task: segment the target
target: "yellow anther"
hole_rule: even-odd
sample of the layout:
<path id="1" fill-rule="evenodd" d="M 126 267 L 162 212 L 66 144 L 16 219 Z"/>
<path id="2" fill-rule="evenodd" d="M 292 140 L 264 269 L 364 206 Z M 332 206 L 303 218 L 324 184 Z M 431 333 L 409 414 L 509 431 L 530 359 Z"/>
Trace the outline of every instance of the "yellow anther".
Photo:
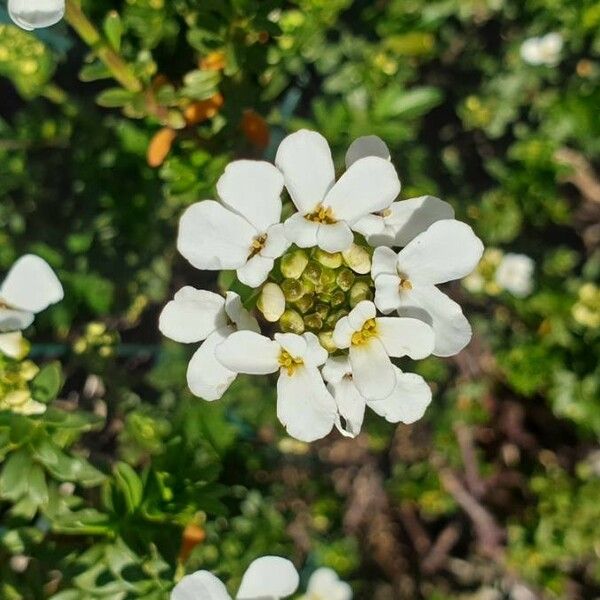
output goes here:
<path id="1" fill-rule="evenodd" d="M 295 357 L 285 350 L 281 350 L 278 360 L 280 366 L 287 371 L 288 376 L 292 376 L 297 369 L 304 364 L 303 359 Z"/>
<path id="2" fill-rule="evenodd" d="M 331 224 L 336 223 L 336 219 L 334 218 L 332 209 L 330 207 L 326 207 L 319 205 L 312 213 L 305 215 L 305 218 L 310 221 L 325 224 Z"/>
<path id="3" fill-rule="evenodd" d="M 401 278 L 400 281 L 400 288 L 407 291 L 412 289 L 413 287 L 411 282 L 409 279 L 405 279 Z"/>
<path id="4" fill-rule="evenodd" d="M 249 252 L 249 259 L 256 255 L 265 247 L 267 239 L 267 234 L 261 234 L 263 235 L 256 236 L 253 240 L 250 247 Z"/>
<path id="5" fill-rule="evenodd" d="M 366 343 L 372 338 L 377 336 L 377 325 L 375 319 L 368 319 L 364 324 L 361 330 L 356 332 L 352 336 L 351 341 L 352 345 L 361 345 Z"/>
<path id="6" fill-rule="evenodd" d="M 380 215 L 384 218 L 390 217 L 392 214 L 392 212 L 390 208 L 387 208 L 380 212 Z"/>

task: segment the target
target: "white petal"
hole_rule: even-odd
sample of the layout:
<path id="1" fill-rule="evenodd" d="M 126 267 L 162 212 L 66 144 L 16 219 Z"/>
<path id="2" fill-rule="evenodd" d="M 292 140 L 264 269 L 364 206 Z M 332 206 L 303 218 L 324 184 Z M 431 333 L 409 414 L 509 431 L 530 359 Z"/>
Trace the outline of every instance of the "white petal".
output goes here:
<path id="1" fill-rule="evenodd" d="M 335 173 L 329 145 L 323 136 L 316 132 L 305 130 L 301 130 L 286 137 L 281 143 L 278 149 L 275 161 L 277 167 L 283 172 L 286 187 L 294 203 L 300 212 L 304 214 L 312 212 L 322 201 L 335 180 Z"/>
<path id="2" fill-rule="evenodd" d="M 395 202 L 389 208 L 390 214 L 384 218 L 386 227 L 393 235 L 393 246 L 405 246 L 418 235 L 426 230 L 434 223 L 441 220 L 454 218 L 454 210 L 450 204 L 432 196 L 423 196 Z M 376 235 L 368 240 L 371 245 L 380 245 Z"/>
<path id="3" fill-rule="evenodd" d="M 299 213 L 295 213 L 285 221 L 284 225 L 285 231 L 285 235 L 289 241 L 302 248 L 312 247 L 317 245 L 317 235 L 319 228 L 319 224 L 305 219 L 303 215 Z"/>
<path id="4" fill-rule="evenodd" d="M 237 596 L 237 600 L 277 600 L 290 596 L 297 590 L 299 583 L 299 576 L 294 566 L 289 560 L 275 556 L 264 556 L 252 562 L 243 577 Z"/>
<path id="5" fill-rule="evenodd" d="M 338 383 L 347 375 L 351 375 L 352 372 L 348 357 L 347 355 L 340 355 L 338 356 L 333 356 L 328 358 L 322 370 L 322 374 L 325 380 L 329 383 Z"/>
<path id="6" fill-rule="evenodd" d="M 355 162 L 343 175 L 329 192 L 324 201 L 324 205 L 332 208 L 334 217 L 339 220 L 344 220 L 351 225 L 356 221 L 367 214 L 385 209 L 390 205 L 397 196 L 400 190 L 400 182 L 394 167 L 389 161 L 376 157 L 366 157 Z"/>
<path id="7" fill-rule="evenodd" d="M 384 234 L 385 228 L 384 218 L 382 216 L 374 214 L 368 214 L 361 218 L 352 225 L 352 229 L 366 237 L 369 241 L 372 237 Z M 369 242 L 372 246 L 380 245 Z"/>
<path id="8" fill-rule="evenodd" d="M 430 388 L 422 377 L 416 374 L 404 373 L 396 367 L 396 385 L 391 395 L 382 400 L 368 402 L 369 407 L 379 415 L 384 417 L 388 421 L 393 423 L 402 422 L 408 424 L 415 422 L 422 417 L 432 398 L 432 393 Z"/>
<path id="9" fill-rule="evenodd" d="M 274 337 L 276 342 L 293 357 L 300 358 L 304 358 L 307 350 L 307 339 L 303 336 L 291 333 L 275 333 Z"/>
<path id="10" fill-rule="evenodd" d="M 23 256 L 17 260 L 10 270 L 0 289 L 0 299 L 11 307 L 29 312 L 37 313 L 45 309 L 50 305 L 60 301 L 64 296 L 62 285 L 51 268 L 46 261 L 37 256 L 29 254 Z"/>
<path id="11" fill-rule="evenodd" d="M 282 204 L 281 198 L 284 182 L 283 175 L 276 167 L 266 161 L 238 160 L 229 164 L 217 183 L 217 192 L 224 204 L 244 217 L 260 232 L 266 232 L 269 226 L 280 222 Z"/>
<path id="12" fill-rule="evenodd" d="M 225 301 L 223 297 L 210 291 L 196 289 L 190 286 L 185 286 L 176 293 L 173 300 L 164 307 L 159 318 L 159 329 L 164 336 L 182 343 L 191 343 L 203 340 L 214 330 L 227 324 L 227 316 L 224 309 Z"/>
<path id="13" fill-rule="evenodd" d="M 285 234 L 285 228 L 283 224 L 277 223 L 277 224 L 270 226 L 267 231 L 267 239 L 264 247 L 260 253 L 262 256 L 270 258 L 278 258 L 290 247 L 291 243 Z"/>
<path id="14" fill-rule="evenodd" d="M 280 344 L 266 337 L 251 331 L 240 331 L 232 334 L 221 344 L 217 348 L 217 358 L 222 365 L 237 373 L 258 374 L 266 374 L 276 372 L 279 368 Z"/>
<path id="15" fill-rule="evenodd" d="M 436 284 L 462 278 L 469 274 L 477 265 L 483 253 L 483 244 L 470 227 L 464 223 L 454 220 L 442 220 L 434 223 L 424 232 L 411 241 L 398 255 L 398 271 L 408 275 L 410 280 Z"/>
<path id="16" fill-rule="evenodd" d="M 248 286 L 254 288 L 258 287 L 265 282 L 274 265 L 274 260 L 271 258 L 266 258 L 261 254 L 257 254 L 251 258 L 242 266 L 237 269 L 236 272 L 239 281 Z"/>
<path id="17" fill-rule="evenodd" d="M 424 358 L 430 355 L 434 349 L 435 339 L 433 329 L 426 323 L 418 319 L 405 317 L 382 317 L 377 319 L 377 328 L 378 336 L 389 356 L 396 357 L 408 356 L 415 360 Z"/>
<path id="18" fill-rule="evenodd" d="M 289 435 L 302 441 L 311 442 L 326 436 L 332 429 L 335 421 L 337 409 L 335 401 L 327 389 L 317 368 L 308 366 L 300 366 L 289 376 L 285 370 L 281 370 L 277 386 L 277 416 L 286 429 Z"/>
<path id="19" fill-rule="evenodd" d="M 390 153 L 389 149 L 383 140 L 377 136 L 372 135 L 357 138 L 348 148 L 345 159 L 346 168 L 348 168 L 359 159 L 369 156 L 379 157 L 386 160 L 390 161 Z"/>
<path id="20" fill-rule="evenodd" d="M 180 253 L 195 267 L 199 269 L 215 270 L 224 269 L 236 269 L 245 264 L 248 258 L 253 239 L 258 235 L 257 231 L 247 220 L 216 202 L 211 200 L 206 200 L 194 204 L 186 209 L 180 220 L 177 247 Z"/>
<path id="21" fill-rule="evenodd" d="M 430 324 L 435 334 L 435 346 L 432 354 L 444 357 L 456 355 L 470 342 L 472 335 L 472 329 L 460 306 L 446 295 L 434 286 L 415 285 L 408 295 L 410 301 L 398 311 L 401 316 L 417 316 L 412 307 L 423 309 L 428 315 L 423 319 Z"/>
<path id="22" fill-rule="evenodd" d="M 190 575 L 184 576 L 171 592 L 170 600 L 231 600 L 231 598 L 222 582 L 208 571 L 198 571 Z"/>
<path id="23" fill-rule="evenodd" d="M 251 330 L 260 333 L 260 328 L 256 319 L 243 305 L 240 296 L 234 292 L 229 291 L 226 293 L 225 304 L 225 311 L 230 320 L 235 324 L 237 330 Z"/>
<path id="24" fill-rule="evenodd" d="M 341 221 L 333 224 L 320 224 L 317 233 L 317 246 L 328 253 L 342 252 L 350 248 L 353 242 L 353 233 L 345 222 Z"/>
<path id="25" fill-rule="evenodd" d="M 372 337 L 367 343 L 359 345 L 351 345 L 349 353 L 350 363 L 352 367 L 353 379 L 356 386 L 360 393 L 365 399 L 372 400 L 383 399 L 391 393 L 395 385 L 395 374 L 394 369 L 386 350 L 380 340 Z"/>
<path id="26" fill-rule="evenodd" d="M 65 0 L 9 0 L 8 5 L 8 11 L 11 18 L 19 27 L 29 31 L 39 28 L 48 27 L 55 24 L 63 18 L 65 9 Z"/>
<path id="27" fill-rule="evenodd" d="M 336 427 L 344 436 L 355 438 L 360 432 L 364 418 L 365 408 L 365 400 L 361 395 L 350 377 L 347 377 L 334 384 L 330 384 L 328 388 L 332 394 L 336 402 L 338 411 L 338 416 L 336 419 Z M 341 418 L 345 419 L 343 424 Z"/>
<path id="28" fill-rule="evenodd" d="M 309 598 L 311 594 L 319 598 L 330 600 L 351 600 L 353 596 L 351 587 L 347 583 L 340 580 L 336 572 L 328 568 L 318 568 L 311 576 L 308 583 L 307 590 Z"/>
<path id="29" fill-rule="evenodd" d="M 30 312 L 10 309 L 0 308 L 0 332 L 11 332 L 25 329 L 33 323 L 34 319 L 34 314 Z"/>
<path id="30" fill-rule="evenodd" d="M 224 366 L 216 357 L 216 350 L 234 331 L 232 327 L 223 327 L 211 333 L 193 355 L 187 368 L 187 381 L 190 391 L 196 396 L 208 401 L 212 401 L 220 399 L 235 379 L 237 374 Z"/>
<path id="31" fill-rule="evenodd" d="M 351 324 L 347 316 L 339 319 L 335 326 L 333 334 L 333 340 L 338 349 L 343 349 L 350 347 L 352 336 L 356 331 Z"/>
<path id="32" fill-rule="evenodd" d="M 375 281 L 382 274 L 390 274 L 397 275 L 397 263 L 398 257 L 397 253 L 390 248 L 381 246 L 375 249 L 373 254 L 371 271 L 372 277 Z"/>
<path id="33" fill-rule="evenodd" d="M 306 341 L 306 349 L 304 357 L 304 362 L 309 366 L 320 366 L 324 364 L 328 357 L 328 352 L 320 343 L 318 338 L 314 333 L 306 332 L 302 336 Z"/>
<path id="34" fill-rule="evenodd" d="M 400 279 L 397 275 L 389 274 L 380 274 L 375 280 L 375 296 L 374 301 L 376 306 L 382 313 L 387 314 L 399 308 L 402 304 L 402 293 L 400 286 Z"/>
<path id="35" fill-rule="evenodd" d="M 15 331 L 15 332 L 0 334 L 0 352 L 9 357 L 17 359 L 23 354 L 23 339 L 20 331 Z"/>
<path id="36" fill-rule="evenodd" d="M 348 315 L 349 322 L 354 331 L 360 331 L 365 323 L 367 321 L 374 318 L 376 315 L 376 308 L 373 302 L 367 300 L 363 300 L 356 305 L 350 312 Z"/>

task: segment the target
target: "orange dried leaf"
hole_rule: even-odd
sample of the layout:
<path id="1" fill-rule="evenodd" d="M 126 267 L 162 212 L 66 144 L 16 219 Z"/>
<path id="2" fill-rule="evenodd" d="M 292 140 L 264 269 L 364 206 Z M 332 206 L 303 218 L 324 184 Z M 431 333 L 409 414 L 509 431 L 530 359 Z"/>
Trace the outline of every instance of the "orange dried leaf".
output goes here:
<path id="1" fill-rule="evenodd" d="M 270 137 L 270 132 L 269 127 L 265 119 L 252 109 L 248 109 L 244 111 L 241 126 L 242 130 L 246 138 L 254 145 L 258 148 L 264 148 L 269 145 Z"/>
<path id="2" fill-rule="evenodd" d="M 174 130 L 168 127 L 165 127 L 156 132 L 151 140 L 147 152 L 147 162 L 150 167 L 158 167 L 164 162 L 170 151 L 177 134 Z"/>
<path id="3" fill-rule="evenodd" d="M 219 109 L 223 106 L 224 102 L 223 96 L 219 93 L 206 100 L 192 102 L 185 108 L 184 113 L 185 120 L 188 125 L 194 125 L 212 118 L 218 113 Z"/>
<path id="4" fill-rule="evenodd" d="M 188 524 L 183 531 L 181 548 L 179 554 L 179 560 L 182 562 L 186 562 L 191 553 L 196 546 L 204 541 L 206 536 L 204 529 L 198 525 L 192 524 Z"/>
<path id="5" fill-rule="evenodd" d="M 226 56 L 224 52 L 220 51 L 215 51 L 210 53 L 204 57 L 200 61 L 200 68 L 203 70 L 216 71 L 223 70 L 226 66 Z"/>

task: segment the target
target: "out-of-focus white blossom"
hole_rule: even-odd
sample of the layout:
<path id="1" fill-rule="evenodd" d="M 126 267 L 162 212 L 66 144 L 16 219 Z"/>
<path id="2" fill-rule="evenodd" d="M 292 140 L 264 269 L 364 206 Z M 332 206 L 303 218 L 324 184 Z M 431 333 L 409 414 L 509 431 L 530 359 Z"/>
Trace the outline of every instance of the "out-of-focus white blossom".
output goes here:
<path id="1" fill-rule="evenodd" d="M 353 596 L 352 589 L 348 583 L 341 580 L 335 571 L 331 569 L 322 567 L 316 570 L 311 576 L 308 582 L 306 594 L 302 596 L 302 600 L 352 600 Z"/>
<path id="2" fill-rule="evenodd" d="M 520 53 L 523 60 L 529 64 L 536 66 L 542 65 L 551 66 L 556 66 L 559 62 L 563 44 L 563 38 L 561 34 L 556 32 L 552 32 L 543 36 L 530 38 L 524 41 L 520 48 Z"/>
<path id="3" fill-rule="evenodd" d="M 523 254 L 507 253 L 503 257 L 495 273 L 495 280 L 499 287 L 507 291 L 517 297 L 525 297 L 531 294 L 534 285 L 533 276 L 535 268 L 535 262 L 529 257 Z"/>
<path id="4" fill-rule="evenodd" d="M 23 29 L 30 31 L 35 29 L 48 27 L 55 24 L 63 18 L 65 10 L 65 0 L 8 0 L 8 11 L 11 18 L 17 25 Z"/>

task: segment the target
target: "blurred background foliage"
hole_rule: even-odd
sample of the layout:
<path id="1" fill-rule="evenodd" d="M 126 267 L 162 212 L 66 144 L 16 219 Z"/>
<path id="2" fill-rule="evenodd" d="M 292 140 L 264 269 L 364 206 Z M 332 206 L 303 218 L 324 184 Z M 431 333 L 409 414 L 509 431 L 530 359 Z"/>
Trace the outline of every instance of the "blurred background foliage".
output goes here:
<path id="1" fill-rule="evenodd" d="M 0 356 L 0 597 L 8 599 L 166 598 L 177 577 L 201 567 L 215 571 L 234 591 L 248 562 L 264 553 L 287 555 L 302 567 L 303 582 L 316 566 L 330 566 L 351 583 L 359 600 L 600 598 L 600 364 L 600 119 L 600 3 L 596 0 L 354 0 L 94 0 L 84 0 L 81 13 L 73 1 L 68 23 L 30 34 L 13 27 L 0 3 L 0 273 L 25 251 L 40 254 L 56 269 L 66 289 L 65 300 L 38 318 L 20 360 Z M 271 158 L 285 132 L 301 127 L 319 129 L 330 141 L 340 168 L 346 146 L 357 136 L 375 133 L 389 144 L 403 184 L 402 198 L 431 193 L 449 201 L 489 247 L 476 274 L 450 292 L 464 304 L 477 332 L 471 345 L 454 360 L 429 359 L 417 367 L 434 388 L 434 401 L 423 422 L 396 427 L 373 418 L 356 441 L 335 435 L 310 447 L 286 437 L 275 418 L 273 382 L 241 377 L 219 403 L 196 400 L 184 387 L 189 350 L 160 338 L 156 326 L 158 312 L 172 291 L 185 284 L 217 288 L 214 279 L 191 269 L 174 249 L 178 216 L 189 203 L 213 196 L 215 182 L 227 162 L 235 157 Z M 507 252 L 526 254 L 535 261 L 532 291 L 516 296 L 498 282 L 498 267 Z M 565 42 L 556 65 L 528 65 L 519 51 L 525 39 L 557 31 Z M 19 408 L 31 400 L 49 405 L 44 415 L 23 416 Z"/>

